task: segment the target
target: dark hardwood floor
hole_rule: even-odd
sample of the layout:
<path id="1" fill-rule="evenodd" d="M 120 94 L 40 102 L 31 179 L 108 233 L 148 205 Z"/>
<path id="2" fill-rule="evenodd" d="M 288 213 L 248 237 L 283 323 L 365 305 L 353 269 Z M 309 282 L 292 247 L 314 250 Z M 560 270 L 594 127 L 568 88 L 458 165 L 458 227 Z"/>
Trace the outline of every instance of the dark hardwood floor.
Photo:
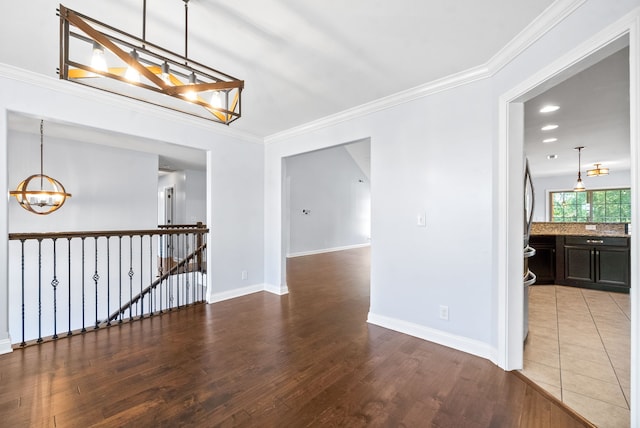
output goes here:
<path id="1" fill-rule="evenodd" d="M 573 427 L 585 425 L 513 373 L 505 372 L 486 360 L 366 323 L 369 300 L 369 252 L 367 248 L 291 259 L 288 267 L 290 294 L 284 297 L 262 292 L 211 305 L 200 305 L 155 317 L 31 347 L 0 356 L 0 427 L 81 427 L 96 426 L 173 427 L 178 426 L 223 427 L 231 426 L 280 427 L 372 426 L 381 427 Z"/>

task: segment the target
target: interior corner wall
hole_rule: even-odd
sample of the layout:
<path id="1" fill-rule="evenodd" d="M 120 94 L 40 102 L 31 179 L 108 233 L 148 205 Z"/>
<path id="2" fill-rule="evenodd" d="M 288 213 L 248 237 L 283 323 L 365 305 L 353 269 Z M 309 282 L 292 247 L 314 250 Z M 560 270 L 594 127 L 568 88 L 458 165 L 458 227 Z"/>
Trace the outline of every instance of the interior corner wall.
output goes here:
<path id="1" fill-rule="evenodd" d="M 495 360 L 500 340 L 496 314 L 499 309 L 498 288 L 499 220 L 499 137 L 498 110 L 500 97 L 639 5 L 638 0 L 589 0 L 533 43 L 525 47 L 505 66 L 490 78 L 478 80 L 379 111 L 349 118 L 324 127 L 310 128 L 269 140 L 266 150 L 265 193 L 265 275 L 267 282 L 277 285 L 287 283 L 283 266 L 281 192 L 283 180 L 281 162 L 284 157 L 371 137 L 372 250 L 371 255 L 371 295 L 370 318 L 382 325 Z M 449 320 L 439 319 L 439 305 L 449 306 Z M 426 215 L 426 228 L 418 228 L 415 221 L 417 213 Z M 522 281 L 514 281 L 511 287 L 519 286 Z"/>
<path id="2" fill-rule="evenodd" d="M 286 178 L 289 184 L 289 207 L 290 235 L 288 256 L 333 250 L 368 244 L 370 239 L 370 184 L 366 174 L 360 168 L 344 146 L 340 146 L 286 158 Z"/>

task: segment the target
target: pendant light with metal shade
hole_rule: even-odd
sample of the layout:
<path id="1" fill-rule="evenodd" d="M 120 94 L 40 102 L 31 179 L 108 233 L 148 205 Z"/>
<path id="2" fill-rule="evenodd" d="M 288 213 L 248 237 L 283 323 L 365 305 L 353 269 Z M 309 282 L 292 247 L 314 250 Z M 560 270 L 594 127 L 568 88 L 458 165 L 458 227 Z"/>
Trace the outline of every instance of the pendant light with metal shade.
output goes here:
<path id="1" fill-rule="evenodd" d="M 575 147 L 575 150 L 578 150 L 578 177 L 575 185 L 573 189 L 573 191 L 577 192 L 581 192 L 586 190 L 581 178 L 581 150 L 585 148 L 582 146 L 578 146 L 580 147 Z"/>
<path id="2" fill-rule="evenodd" d="M 30 176 L 24 180 L 18 185 L 16 190 L 9 192 L 10 196 L 14 196 L 22 208 L 35 214 L 42 215 L 47 215 L 59 209 L 63 205 L 67 198 L 73 196 L 69 193 L 67 193 L 63 185 L 55 179 L 43 174 L 43 119 L 40 122 L 40 174 L 35 174 Z M 40 182 L 40 186 L 34 190 L 28 187 L 33 182 L 37 183 L 38 179 Z"/>

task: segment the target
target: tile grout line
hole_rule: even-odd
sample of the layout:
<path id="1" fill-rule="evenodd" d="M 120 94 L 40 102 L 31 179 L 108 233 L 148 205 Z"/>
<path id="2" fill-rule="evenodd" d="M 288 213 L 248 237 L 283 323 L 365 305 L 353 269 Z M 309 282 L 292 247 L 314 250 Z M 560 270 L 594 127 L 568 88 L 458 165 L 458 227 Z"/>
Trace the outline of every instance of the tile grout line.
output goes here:
<path id="1" fill-rule="evenodd" d="M 607 293 L 616 306 L 618 307 L 620 311 L 627 319 L 627 320 L 631 321 L 625 310 L 620 306 L 617 300 L 612 297 L 611 298 L 611 293 Z"/>
<path id="2" fill-rule="evenodd" d="M 562 359 L 561 357 L 562 353 L 560 339 L 560 330 L 558 310 L 557 291 L 557 285 L 553 285 L 553 293 L 555 310 L 556 326 L 556 336 L 558 347 L 558 360 L 560 383 L 560 399 L 564 404 L 564 391 L 562 377 Z"/>
<path id="3" fill-rule="evenodd" d="M 617 372 L 614 366 L 608 351 L 605 343 L 600 332 L 599 328 L 590 306 L 588 300 L 584 295 L 583 289 L 580 289 L 580 293 L 586 304 L 588 310 L 597 332 L 608 360 L 612 370 L 616 378 L 617 383 L 619 387 L 628 409 L 630 408 L 629 403 L 623 389 Z M 607 292 L 606 296 L 615 301 Z"/>

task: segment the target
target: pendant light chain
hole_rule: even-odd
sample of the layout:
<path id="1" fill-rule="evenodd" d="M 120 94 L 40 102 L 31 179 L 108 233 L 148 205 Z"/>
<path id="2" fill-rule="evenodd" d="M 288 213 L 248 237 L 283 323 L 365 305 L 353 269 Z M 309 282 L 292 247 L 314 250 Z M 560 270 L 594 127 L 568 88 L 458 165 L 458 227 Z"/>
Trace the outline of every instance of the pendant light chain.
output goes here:
<path id="1" fill-rule="evenodd" d="M 184 56 L 186 65 L 188 62 L 188 4 L 189 0 L 183 0 L 185 4 L 185 54 Z"/>
<path id="2" fill-rule="evenodd" d="M 146 18 L 147 4 L 146 0 L 143 0 L 143 14 L 142 33 L 142 47 L 145 48 L 146 40 Z"/>
<path id="3" fill-rule="evenodd" d="M 43 121 L 41 118 L 40 127 L 40 179 L 41 183 L 40 184 L 40 188 L 42 191 L 43 187 L 43 181 L 44 177 L 43 170 Z"/>

